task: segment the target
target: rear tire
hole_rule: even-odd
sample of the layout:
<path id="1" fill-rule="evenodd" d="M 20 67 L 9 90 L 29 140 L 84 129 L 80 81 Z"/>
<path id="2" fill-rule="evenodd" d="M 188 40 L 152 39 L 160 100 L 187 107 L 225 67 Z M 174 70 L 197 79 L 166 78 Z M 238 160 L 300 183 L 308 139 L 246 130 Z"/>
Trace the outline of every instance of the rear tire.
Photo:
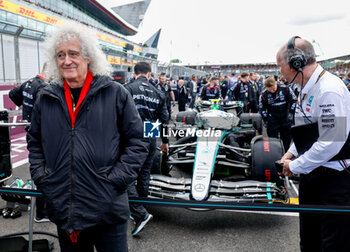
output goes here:
<path id="1" fill-rule="evenodd" d="M 238 117 L 240 117 L 241 123 L 246 124 L 252 124 L 253 126 L 258 132 L 261 136 L 263 128 L 262 119 L 261 115 L 258 113 L 243 113 Z"/>

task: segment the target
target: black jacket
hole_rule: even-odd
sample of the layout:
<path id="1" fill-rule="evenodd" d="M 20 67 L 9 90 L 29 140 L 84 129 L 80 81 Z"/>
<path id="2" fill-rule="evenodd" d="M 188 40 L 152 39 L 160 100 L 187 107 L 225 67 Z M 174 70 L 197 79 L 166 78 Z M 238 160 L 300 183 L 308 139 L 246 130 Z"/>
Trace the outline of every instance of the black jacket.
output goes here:
<path id="1" fill-rule="evenodd" d="M 250 97 L 249 96 L 249 86 L 248 82 L 246 83 L 242 82 L 240 80 L 233 84 L 233 85 L 228 91 L 227 96 L 231 98 L 231 100 L 244 101 L 244 102 L 249 101 Z"/>
<path id="2" fill-rule="evenodd" d="M 156 88 L 160 91 L 165 95 L 166 106 L 169 107 L 171 106 L 171 103 L 172 99 L 171 94 L 172 90 L 170 85 L 166 83 L 165 83 L 163 87 L 160 82 L 157 85 L 156 83 Z"/>
<path id="3" fill-rule="evenodd" d="M 55 84 L 50 85 L 42 89 L 33 110 L 32 121 L 28 134 L 28 142 L 30 170 L 34 182 L 43 193 L 47 206 L 49 218 L 62 229 L 68 232 L 83 230 L 91 226 L 120 223 L 129 220 L 129 211 L 128 198 L 125 190 L 130 183 L 134 181 L 147 155 L 147 149 L 142 141 L 142 122 L 131 96 L 123 86 L 108 77 L 99 77 L 95 76 L 90 89 L 82 104 L 73 129 L 67 107 L 63 88 Z"/>
<path id="4" fill-rule="evenodd" d="M 259 95 L 259 92 L 258 87 L 256 82 L 254 81 L 249 80 L 248 83 L 249 84 L 248 88 L 249 92 L 248 97 L 248 101 L 252 103 L 258 103 L 260 93 Z"/>
<path id="5" fill-rule="evenodd" d="M 36 97 L 39 90 L 47 85 L 43 79 L 38 76 L 35 77 L 12 89 L 9 94 L 10 99 L 18 106 L 19 106 L 23 105 L 22 110 L 22 120 L 27 120 L 29 123 L 31 120 L 31 116 Z"/>
<path id="6" fill-rule="evenodd" d="M 259 111 L 265 121 L 269 120 L 270 118 L 278 120 L 282 122 L 287 122 L 292 120 L 295 111 L 296 103 L 296 97 L 293 92 L 290 88 L 283 85 L 278 85 L 277 89 L 275 93 L 271 93 L 266 90 L 260 95 L 259 102 Z"/>
<path id="7" fill-rule="evenodd" d="M 210 84 L 206 84 L 208 85 L 203 86 L 200 96 L 202 100 L 206 100 L 215 99 L 221 98 L 221 92 L 220 87 L 216 86 L 210 87 Z"/>
<path id="8" fill-rule="evenodd" d="M 146 77 L 141 76 L 132 83 L 125 85 L 125 87 L 130 93 L 135 103 L 137 109 L 143 121 L 155 121 L 158 119 L 162 123 L 162 127 L 168 124 L 169 115 L 165 101 L 165 95 L 155 87 L 148 81 Z M 168 139 L 166 137 L 162 137 L 162 143 L 168 143 Z M 163 133 L 163 130 L 160 131 Z"/>
<path id="9" fill-rule="evenodd" d="M 186 85 L 181 86 L 183 87 L 177 86 L 178 100 L 179 103 L 186 103 L 188 98 L 188 92 L 185 86 Z"/>

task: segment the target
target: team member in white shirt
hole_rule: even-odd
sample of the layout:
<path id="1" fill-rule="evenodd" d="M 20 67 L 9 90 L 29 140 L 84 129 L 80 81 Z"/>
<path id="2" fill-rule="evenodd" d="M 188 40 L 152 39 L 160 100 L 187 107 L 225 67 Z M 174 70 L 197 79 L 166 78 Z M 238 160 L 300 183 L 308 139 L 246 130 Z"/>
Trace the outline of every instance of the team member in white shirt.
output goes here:
<path id="1" fill-rule="evenodd" d="M 350 130 L 350 94 L 340 79 L 325 70 L 316 62 L 314 50 L 311 43 L 298 37 L 292 37 L 279 51 L 277 55 L 277 63 L 281 72 L 290 83 L 299 83 L 299 95 L 295 115 L 295 125 L 318 122 L 319 132 L 319 138 L 305 154 L 299 155 L 294 143 L 280 161 L 284 164 L 283 175 L 288 176 L 300 173 L 299 200 L 300 204 L 327 205 L 350 205 L 350 172 L 348 168 L 350 160 L 342 160 L 330 161 L 344 146 Z M 350 215 L 300 213 L 300 240 L 301 251 L 350 251 Z"/>

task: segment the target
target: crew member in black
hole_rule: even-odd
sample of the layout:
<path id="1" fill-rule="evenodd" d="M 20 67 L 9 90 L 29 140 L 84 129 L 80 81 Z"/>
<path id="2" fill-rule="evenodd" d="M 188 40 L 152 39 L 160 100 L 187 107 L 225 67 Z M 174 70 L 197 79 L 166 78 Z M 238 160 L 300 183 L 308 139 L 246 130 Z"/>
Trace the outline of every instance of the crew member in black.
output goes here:
<path id="1" fill-rule="evenodd" d="M 158 89 L 164 93 L 166 101 L 166 104 L 169 116 L 169 121 L 171 118 L 171 103 L 174 107 L 175 105 L 175 96 L 173 91 L 172 90 L 170 85 L 166 83 L 166 75 L 165 73 L 161 73 L 159 76 L 159 82 L 156 86 Z"/>
<path id="2" fill-rule="evenodd" d="M 251 73 L 249 74 L 249 78 L 248 85 L 249 83 L 248 89 L 249 93 L 248 98 L 249 96 L 249 103 L 247 107 L 248 112 L 255 113 L 259 112 L 258 111 L 258 105 L 259 93 L 257 84 L 255 80 L 256 76 L 256 74 L 255 73 Z"/>
<path id="3" fill-rule="evenodd" d="M 240 76 L 240 79 L 235 83 L 233 85 L 229 90 L 226 97 L 225 96 L 225 100 L 230 100 L 239 101 L 243 102 L 243 112 L 248 112 L 247 105 L 249 105 L 249 100 L 251 100 L 249 93 L 249 82 L 248 84 L 249 78 L 249 74 L 246 72 L 242 72 Z M 237 111 L 238 114 L 241 111 Z"/>
<path id="4" fill-rule="evenodd" d="M 31 122 L 31 119 L 32 111 L 35 101 L 37 94 L 40 90 L 42 88 L 46 86 L 47 85 L 45 81 L 44 75 L 45 65 L 44 66 L 40 74 L 39 74 L 35 77 L 31 79 L 30 79 L 19 86 L 12 89 L 9 94 L 10 99 L 18 106 L 23 106 L 22 109 L 22 120 L 27 120 L 25 121 Z"/>
<path id="5" fill-rule="evenodd" d="M 151 72 L 151 68 L 149 64 L 145 62 L 140 62 L 135 65 L 134 72 L 135 81 L 133 83 L 125 85 L 125 87 L 130 93 L 133 99 L 143 122 L 148 121 L 158 121 L 162 123 L 164 127 L 168 122 L 169 115 L 166 107 L 165 98 L 162 92 L 161 92 L 151 84 L 149 82 Z M 128 193 L 129 197 L 148 197 L 148 192 L 151 168 L 156 148 L 156 138 L 145 138 L 145 140 L 149 141 L 149 153 L 145 162 L 141 169 L 137 179 L 137 185 L 134 181 L 128 188 Z M 129 202 L 131 215 L 136 224 L 134 229 L 131 235 L 135 235 L 140 232 L 153 216 L 147 211 L 143 205 Z M 162 151 L 168 152 L 168 139 L 162 135 L 163 131 L 161 126 L 161 131 L 162 143 L 160 147 Z"/>
<path id="6" fill-rule="evenodd" d="M 177 90 L 178 94 L 178 100 L 179 112 L 187 110 L 186 109 L 186 105 L 188 98 L 188 92 L 185 86 L 184 85 L 184 80 L 180 79 L 178 82 Z"/>
<path id="7" fill-rule="evenodd" d="M 45 63 L 41 71 L 42 72 L 35 77 L 25 82 L 19 86 L 12 89 L 9 94 L 10 99 L 18 106 L 22 106 L 22 120 L 29 122 L 31 122 L 32 112 L 33 108 L 37 95 L 40 90 L 48 84 L 45 82 L 44 73 L 46 65 Z M 36 203 L 36 216 L 34 219 L 35 222 L 49 222 L 46 211 L 45 203 L 41 198 L 37 198 Z M 24 129 L 29 130 L 29 126 Z"/>
<path id="8" fill-rule="evenodd" d="M 200 95 L 197 100 L 196 103 L 201 102 L 199 101 L 205 100 L 216 99 L 221 98 L 221 91 L 219 85 L 219 78 L 215 76 L 210 79 L 209 84 L 206 84 L 202 89 Z"/>
<path id="9" fill-rule="evenodd" d="M 280 85 L 278 85 L 274 78 L 270 77 L 264 82 L 265 90 L 261 95 L 259 99 L 259 111 L 263 118 L 264 122 L 267 127 L 267 133 L 269 137 L 276 137 L 277 139 L 279 133 L 284 146 L 286 152 L 289 148 L 291 140 L 291 131 L 290 131 L 293 120 L 296 104 L 296 97 L 292 90 L 288 87 Z"/>

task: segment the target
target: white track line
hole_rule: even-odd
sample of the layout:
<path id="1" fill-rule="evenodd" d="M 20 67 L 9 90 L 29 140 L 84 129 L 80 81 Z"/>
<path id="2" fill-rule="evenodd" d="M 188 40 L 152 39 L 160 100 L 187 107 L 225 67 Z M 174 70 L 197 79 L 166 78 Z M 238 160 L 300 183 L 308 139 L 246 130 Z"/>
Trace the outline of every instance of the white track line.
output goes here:
<path id="1" fill-rule="evenodd" d="M 28 158 L 21 160 L 13 164 L 12 167 L 14 169 L 18 167 L 28 163 L 29 162 Z"/>
<path id="2" fill-rule="evenodd" d="M 291 217 L 298 217 L 299 215 L 299 213 L 285 212 L 274 212 L 258 211 L 254 211 L 238 210 L 231 210 L 230 210 L 223 209 L 218 211 L 222 211 L 236 212 L 249 213 L 260 214 L 271 215 L 286 216 Z"/>

